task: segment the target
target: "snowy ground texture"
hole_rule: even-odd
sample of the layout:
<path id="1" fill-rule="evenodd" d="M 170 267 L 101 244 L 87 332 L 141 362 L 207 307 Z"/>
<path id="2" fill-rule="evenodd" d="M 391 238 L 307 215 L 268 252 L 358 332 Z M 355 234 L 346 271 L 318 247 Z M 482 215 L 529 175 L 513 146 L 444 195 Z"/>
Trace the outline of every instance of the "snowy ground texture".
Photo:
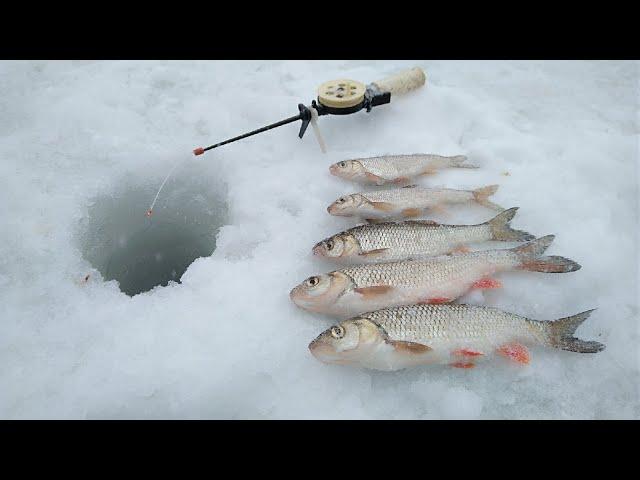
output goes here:
<path id="1" fill-rule="evenodd" d="M 416 61 L 386 62 L 82 62 L 0 62 L 0 418 L 388 418 L 392 419 L 487 418 L 640 418 L 639 386 L 638 265 L 639 62 L 444 62 Z M 577 333 L 607 344 L 607 349 L 598 355 L 581 355 L 549 349 L 532 349 L 532 364 L 523 368 L 497 360 L 474 371 L 431 366 L 387 374 L 321 364 L 310 355 L 306 345 L 332 321 L 297 309 L 288 298 L 289 289 L 311 274 L 329 271 L 333 266 L 311 256 L 312 244 L 354 223 L 327 215 L 326 206 L 339 196 L 359 188 L 329 175 L 328 164 L 351 157 L 417 152 L 467 155 L 481 170 L 447 171 L 422 183 L 464 188 L 500 183 L 495 201 L 504 207 L 521 206 L 513 225 L 539 235 L 558 235 L 548 253 L 567 256 L 584 265 L 579 272 L 557 276 L 524 272 L 500 274 L 504 289 L 471 294 L 462 300 L 496 306 L 538 319 L 552 319 L 599 307 Z M 124 181 L 154 188 L 176 161 L 183 162 L 174 174 L 182 183 L 204 178 L 227 183 L 229 215 L 212 256 L 196 260 L 177 283 L 132 297 L 121 293 L 115 281 L 105 282 L 83 255 L 83 226 L 94 199 L 117 192 Z M 310 103 L 321 81 L 343 77 L 370 82 L 416 64 L 427 72 L 427 87 L 366 114 L 319 119 L 329 152 L 322 155 L 311 131 L 299 141 L 297 123 L 225 147 L 198 158 L 189 155 L 193 147 L 209 144 L 297 113 L 297 102 Z M 480 208 L 450 210 L 448 222 L 485 221 L 491 213 Z"/>

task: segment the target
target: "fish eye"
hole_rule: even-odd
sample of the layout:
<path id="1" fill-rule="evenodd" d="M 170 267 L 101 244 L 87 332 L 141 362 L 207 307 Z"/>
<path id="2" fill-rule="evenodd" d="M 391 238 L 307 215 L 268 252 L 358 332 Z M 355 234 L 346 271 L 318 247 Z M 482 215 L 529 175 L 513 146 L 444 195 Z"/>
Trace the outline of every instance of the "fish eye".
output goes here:
<path id="1" fill-rule="evenodd" d="M 308 278 L 306 282 L 307 284 L 308 285 L 312 287 L 317 285 L 319 282 L 319 277 L 315 276 L 311 276 L 313 277 Z"/>
<path id="2" fill-rule="evenodd" d="M 339 203 L 343 203 L 347 200 L 343 197 L 341 197 L 336 201 Z"/>
<path id="3" fill-rule="evenodd" d="M 334 245 L 333 241 L 331 240 L 330 240 L 326 242 L 326 245 L 328 250 L 332 250 L 332 249 Z"/>
<path id="4" fill-rule="evenodd" d="M 344 162 L 340 162 L 339 165 L 341 168 L 345 168 L 346 166 L 346 162 L 342 161 Z"/>
<path id="5" fill-rule="evenodd" d="M 339 326 L 335 326 L 331 327 L 331 334 L 334 338 L 339 339 L 343 337 L 345 332 L 343 327 L 338 325 Z"/>

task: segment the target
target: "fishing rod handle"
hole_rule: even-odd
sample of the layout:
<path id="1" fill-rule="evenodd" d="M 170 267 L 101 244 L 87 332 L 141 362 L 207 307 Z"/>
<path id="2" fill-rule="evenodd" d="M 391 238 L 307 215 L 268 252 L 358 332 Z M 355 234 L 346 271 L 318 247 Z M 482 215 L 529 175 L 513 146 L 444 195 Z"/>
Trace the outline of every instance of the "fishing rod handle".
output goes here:
<path id="1" fill-rule="evenodd" d="M 379 81 L 373 82 L 374 85 L 382 92 L 389 92 L 393 95 L 403 94 L 416 89 L 424 85 L 426 80 L 426 76 L 423 70 L 417 66 L 403 71 Z"/>

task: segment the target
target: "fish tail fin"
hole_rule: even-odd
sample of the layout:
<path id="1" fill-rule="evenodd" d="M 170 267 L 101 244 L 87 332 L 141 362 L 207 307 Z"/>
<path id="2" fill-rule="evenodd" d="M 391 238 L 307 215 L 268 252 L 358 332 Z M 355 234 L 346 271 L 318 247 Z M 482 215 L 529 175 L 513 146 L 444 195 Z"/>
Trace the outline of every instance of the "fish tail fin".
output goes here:
<path id="1" fill-rule="evenodd" d="M 605 348 L 604 344 L 594 341 L 586 341 L 573 336 L 576 330 L 590 315 L 596 309 L 592 309 L 575 315 L 548 322 L 547 330 L 549 339 L 549 344 L 554 347 L 564 350 L 581 353 L 595 353 L 601 351 Z"/>
<path id="2" fill-rule="evenodd" d="M 509 226 L 509 222 L 513 219 L 519 207 L 514 207 L 500 213 L 492 219 L 484 223 L 489 226 L 492 236 L 492 240 L 505 241 L 517 241 L 521 242 L 534 240 L 535 237 L 527 232 L 513 229 Z"/>
<path id="3" fill-rule="evenodd" d="M 504 210 L 502 207 L 488 200 L 488 197 L 494 194 L 498 189 L 500 185 L 489 185 L 472 191 L 473 195 L 475 201 L 480 204 L 487 207 L 498 210 Z"/>
<path id="4" fill-rule="evenodd" d="M 520 263 L 519 268 L 526 270 L 547 273 L 563 273 L 575 271 L 580 269 L 581 265 L 574 261 L 564 257 L 558 256 L 541 256 L 554 240 L 555 235 L 547 235 L 510 250 L 518 256 Z"/>
<path id="5" fill-rule="evenodd" d="M 459 155 L 457 156 L 450 157 L 450 166 L 453 168 L 479 169 L 479 166 L 473 164 L 463 163 L 467 161 L 467 157 L 464 155 Z"/>

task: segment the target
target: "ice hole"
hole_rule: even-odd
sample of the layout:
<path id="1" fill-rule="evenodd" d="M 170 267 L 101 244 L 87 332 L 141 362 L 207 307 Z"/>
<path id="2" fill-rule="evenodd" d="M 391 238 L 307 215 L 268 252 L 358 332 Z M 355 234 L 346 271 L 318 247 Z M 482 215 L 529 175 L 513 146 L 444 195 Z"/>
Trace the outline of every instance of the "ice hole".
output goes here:
<path id="1" fill-rule="evenodd" d="M 101 273 L 104 280 L 117 280 L 121 291 L 130 296 L 148 291 L 159 285 L 166 286 L 171 280 L 180 284 L 180 279 L 190 264 L 197 258 L 210 256 L 216 248 L 216 235 L 227 220 L 226 188 L 223 182 L 215 181 L 196 169 L 179 169 L 176 175 L 168 180 L 155 206 L 151 218 L 144 215 L 163 178 L 148 178 L 138 182 L 134 179 L 124 179 L 114 191 L 94 199 L 81 223 L 80 241 L 84 257 Z"/>

